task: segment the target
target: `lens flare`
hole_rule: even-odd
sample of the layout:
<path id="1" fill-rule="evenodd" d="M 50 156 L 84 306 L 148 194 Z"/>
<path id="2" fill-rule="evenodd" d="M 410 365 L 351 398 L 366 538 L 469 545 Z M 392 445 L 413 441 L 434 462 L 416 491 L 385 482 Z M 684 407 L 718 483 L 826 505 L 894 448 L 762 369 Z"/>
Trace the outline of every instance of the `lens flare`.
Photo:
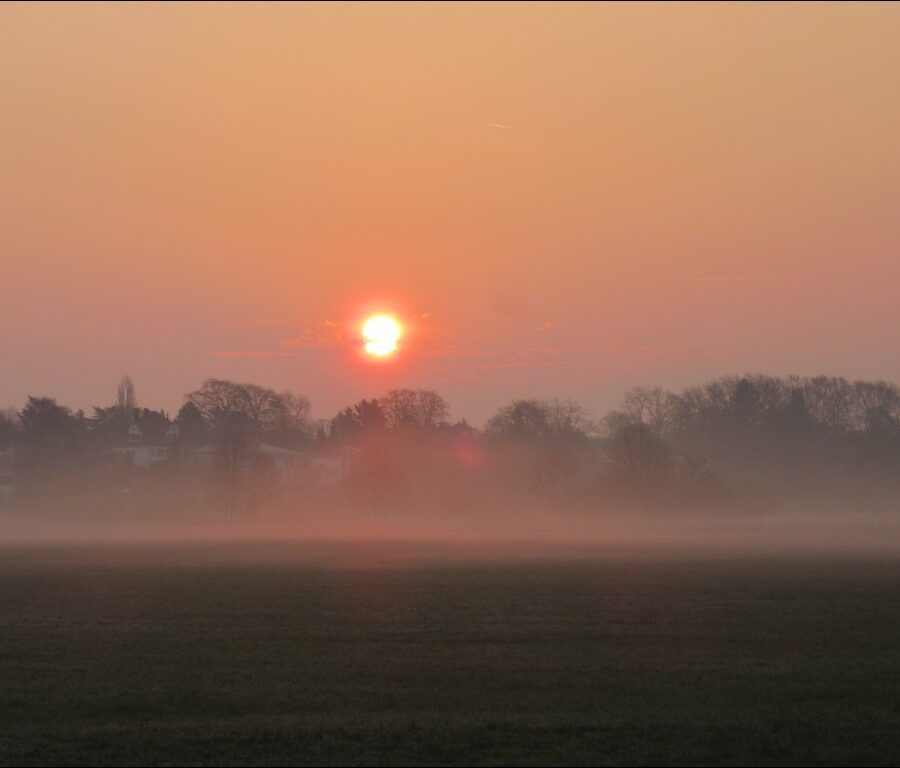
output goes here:
<path id="1" fill-rule="evenodd" d="M 365 351 L 369 354 L 376 357 L 388 357 L 397 350 L 399 341 L 402 335 L 402 328 L 398 321 L 389 315 L 381 314 L 369 317 L 363 324 L 362 333 Z"/>

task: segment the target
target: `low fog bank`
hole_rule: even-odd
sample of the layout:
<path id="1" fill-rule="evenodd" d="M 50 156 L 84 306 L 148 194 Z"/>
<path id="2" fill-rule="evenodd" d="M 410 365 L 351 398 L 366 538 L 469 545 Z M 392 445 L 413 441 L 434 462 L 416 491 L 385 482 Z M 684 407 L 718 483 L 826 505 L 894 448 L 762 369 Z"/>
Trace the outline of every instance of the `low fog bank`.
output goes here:
<path id="1" fill-rule="evenodd" d="M 531 556 L 717 556 L 844 553 L 894 554 L 900 543 L 900 389 L 887 382 L 852 382 L 834 378 L 743 376 L 718 379 L 677 393 L 638 387 L 626 393 L 620 408 L 597 421 L 573 401 L 516 400 L 504 406 L 480 429 L 449 418 L 450 406 L 436 391 L 394 390 L 379 398 L 361 401 L 326 420 L 312 421 L 306 397 L 213 378 L 188 395 L 177 417 L 138 406 L 130 378 L 120 383 L 115 404 L 96 408 L 92 417 L 72 412 L 51 398 L 30 398 L 24 408 L 0 417 L 0 544 L 81 542 L 162 543 L 193 542 L 243 543 L 404 542 L 409 551 Z"/>
<path id="2" fill-rule="evenodd" d="M 758 557 L 900 557 L 900 518 L 889 513 L 800 511 L 759 514 L 720 514 L 709 512 L 686 514 L 618 511 L 601 516 L 536 508 L 496 510 L 488 517 L 463 519 L 434 514 L 383 513 L 376 517 L 365 513 L 273 514 L 225 523 L 214 518 L 170 521 L 36 519 L 8 513 L 0 516 L 0 548 L 64 547 L 97 545 L 121 550 L 122 554 L 145 547 L 176 557 L 181 548 L 204 545 L 222 559 L 325 562 L 331 565 L 400 565 L 406 562 L 470 560 L 544 559 L 717 558 Z"/>

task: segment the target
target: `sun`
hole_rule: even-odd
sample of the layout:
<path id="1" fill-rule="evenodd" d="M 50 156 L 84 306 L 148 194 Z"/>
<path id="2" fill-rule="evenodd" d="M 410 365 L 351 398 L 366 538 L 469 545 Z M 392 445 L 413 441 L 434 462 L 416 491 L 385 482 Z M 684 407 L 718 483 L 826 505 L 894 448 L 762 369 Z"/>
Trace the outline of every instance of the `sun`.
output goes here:
<path id="1" fill-rule="evenodd" d="M 399 341 L 402 335 L 402 328 L 399 322 L 390 315 L 382 314 L 377 314 L 366 319 L 362 327 L 362 334 L 365 352 L 376 357 L 387 357 L 391 355 L 397 350 Z"/>

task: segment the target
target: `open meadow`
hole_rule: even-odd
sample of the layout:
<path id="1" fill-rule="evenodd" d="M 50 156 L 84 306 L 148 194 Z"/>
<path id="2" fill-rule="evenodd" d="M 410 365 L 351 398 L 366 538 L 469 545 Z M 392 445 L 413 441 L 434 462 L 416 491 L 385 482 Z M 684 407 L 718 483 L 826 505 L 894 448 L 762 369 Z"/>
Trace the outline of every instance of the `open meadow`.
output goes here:
<path id="1" fill-rule="evenodd" d="M 0 557 L 0 761 L 3 765 L 74 764 L 699 764 L 897 764 L 900 752 L 900 561 L 890 557 L 822 557 L 662 558 L 633 552 L 538 556 L 494 552 L 489 560 L 459 548 L 405 544 L 219 544 L 6 546 Z"/>

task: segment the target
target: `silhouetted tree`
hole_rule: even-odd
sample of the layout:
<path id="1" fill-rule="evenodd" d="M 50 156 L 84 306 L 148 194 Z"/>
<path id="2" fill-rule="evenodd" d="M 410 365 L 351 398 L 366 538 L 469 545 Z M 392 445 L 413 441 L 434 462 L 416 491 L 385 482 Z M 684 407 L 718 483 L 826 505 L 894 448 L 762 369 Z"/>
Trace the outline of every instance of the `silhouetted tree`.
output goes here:
<path id="1" fill-rule="evenodd" d="M 517 400 L 503 407 L 492 417 L 488 421 L 485 428 L 485 433 L 489 436 L 511 441 L 529 443 L 540 443 L 548 437 L 550 428 L 546 402 L 536 399 L 529 400 Z"/>
<path id="2" fill-rule="evenodd" d="M 895 433 L 900 415 L 900 390 L 894 385 L 888 382 L 882 381 L 870 382 L 861 381 L 853 383 L 854 406 L 851 410 L 856 428 L 865 433 L 883 436 Z"/>
<path id="3" fill-rule="evenodd" d="M 179 439 L 182 444 L 190 446 L 199 446 L 210 438 L 209 428 L 199 409 L 191 402 L 187 402 L 182 405 L 175 419 L 175 423 L 179 431 Z"/>
<path id="4" fill-rule="evenodd" d="M 492 441 L 519 446 L 530 450 L 530 457 L 525 468 L 530 488 L 544 495 L 556 495 L 573 485 L 579 473 L 580 461 L 588 446 L 588 433 L 592 428 L 586 412 L 580 405 L 568 400 L 543 400 L 532 399 L 515 401 L 501 408 L 487 423 L 485 432 Z"/>
<path id="5" fill-rule="evenodd" d="M 250 495 L 255 468 L 262 468 L 257 449 L 261 438 L 298 447 L 312 440 L 312 426 L 308 419 L 309 403 L 306 398 L 292 393 L 281 393 L 256 385 L 217 379 L 207 379 L 201 388 L 187 395 L 186 400 L 191 409 L 184 412 L 184 417 L 194 419 L 197 412 L 214 436 L 217 447 L 216 474 L 225 517 L 230 520 Z"/>
<path id="6" fill-rule="evenodd" d="M 134 384 L 130 376 L 126 375 L 121 378 L 117 390 L 116 405 L 119 410 L 126 418 L 130 418 L 134 410 L 137 406 Z"/>
<path id="7" fill-rule="evenodd" d="M 314 427 L 309 417 L 310 403 L 307 397 L 290 392 L 281 392 L 271 401 L 270 410 L 263 423 L 267 440 L 294 449 L 303 448 L 311 442 L 314 436 Z"/>
<path id="8" fill-rule="evenodd" d="M 395 389 L 387 393 L 379 402 L 389 426 L 393 428 L 408 428 L 422 430 L 435 429 L 445 425 L 449 412 L 449 405 L 438 393 L 428 390 Z"/>
<path id="9" fill-rule="evenodd" d="M 259 431 L 268 431 L 272 435 L 301 435 L 308 440 L 311 436 L 312 428 L 308 417 L 310 406 L 307 398 L 290 392 L 281 393 L 253 384 L 239 383 L 218 379 L 207 379 L 201 388 L 187 395 L 186 399 L 201 415 L 209 427 L 214 429 L 239 412 L 251 421 Z"/>
<path id="10" fill-rule="evenodd" d="M 329 435 L 332 440 L 347 440 L 358 436 L 361 430 L 361 426 L 354 412 L 352 407 L 347 407 L 335 415 L 330 422 L 330 428 Z"/>
<path id="11" fill-rule="evenodd" d="M 30 475 L 42 474 L 54 469 L 66 461 L 77 457 L 85 431 L 85 422 L 83 414 L 73 414 L 67 407 L 59 405 L 54 398 L 29 396 L 26 405 L 18 414 L 22 427 L 22 449 L 21 465 L 26 473 Z"/>
<path id="12" fill-rule="evenodd" d="M 19 434 L 20 424 L 18 415 L 13 408 L 0 411 L 0 450 L 4 449 L 12 445 L 17 439 Z"/>
<path id="13" fill-rule="evenodd" d="M 186 400 L 198 410 L 208 425 L 214 428 L 227 422 L 234 413 L 241 413 L 254 420 L 258 419 L 260 402 L 258 397 L 254 398 L 249 394 L 249 387 L 254 385 L 244 385 L 220 379 L 206 379 L 201 388 L 190 393 L 186 396 Z"/>
<path id="14" fill-rule="evenodd" d="M 341 440 L 351 440 L 366 436 L 378 435 L 387 425 L 387 417 L 380 401 L 374 398 L 370 400 L 364 399 L 338 413 L 330 422 L 330 435 L 332 439 Z"/>
<path id="15" fill-rule="evenodd" d="M 485 431 L 488 436 L 516 442 L 547 445 L 552 442 L 583 442 L 592 427 L 586 411 L 578 404 L 568 400 L 532 400 L 517 400 L 502 408 L 488 420 Z"/>
<path id="16" fill-rule="evenodd" d="M 656 420 L 661 428 L 653 430 L 675 450 L 708 458 L 717 470 L 751 483 L 778 484 L 785 489 L 803 489 L 820 492 L 821 488 L 851 477 L 869 484 L 900 483 L 900 389 L 888 382 L 849 382 L 843 378 L 751 375 L 724 377 L 683 390 L 679 395 L 661 393 L 657 399 L 666 405 L 666 418 Z M 609 413 L 604 421 L 611 436 L 622 431 L 628 424 L 649 424 L 649 390 L 633 390 L 626 397 L 622 410 Z"/>
<path id="17" fill-rule="evenodd" d="M 384 429 L 387 425 L 387 418 L 385 411 L 379 400 L 373 398 L 370 400 L 363 399 L 353 406 L 353 414 L 363 433 L 374 433 Z"/>
<path id="18" fill-rule="evenodd" d="M 661 437 L 667 433 L 671 427 L 675 417 L 676 407 L 676 400 L 675 396 L 659 387 L 650 388 L 644 387 L 635 387 L 627 391 L 623 399 L 623 411 L 629 423 L 638 423 L 647 425 L 656 435 Z"/>
<path id="19" fill-rule="evenodd" d="M 250 492 L 250 475 L 251 465 L 258 427 L 250 417 L 240 412 L 234 412 L 220 418 L 216 428 L 215 438 L 218 449 L 215 468 L 224 517 L 227 521 L 233 518 Z"/>
<path id="20" fill-rule="evenodd" d="M 626 478 L 634 483 L 649 486 L 654 485 L 664 478 L 671 466 L 671 454 L 665 443 L 648 425 L 640 423 L 625 424 L 611 436 L 609 444 L 609 455 L 611 460 L 623 473 Z"/>

